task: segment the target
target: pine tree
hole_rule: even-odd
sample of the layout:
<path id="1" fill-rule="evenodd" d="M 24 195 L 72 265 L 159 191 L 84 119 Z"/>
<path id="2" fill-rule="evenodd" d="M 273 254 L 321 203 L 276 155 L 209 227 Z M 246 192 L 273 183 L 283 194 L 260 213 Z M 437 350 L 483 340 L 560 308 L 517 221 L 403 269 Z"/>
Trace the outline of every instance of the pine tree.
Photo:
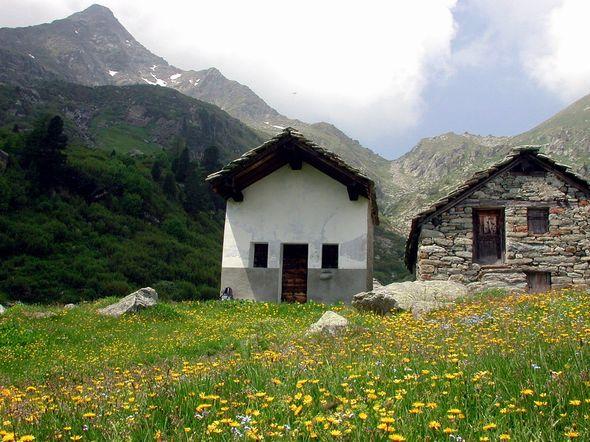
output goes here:
<path id="1" fill-rule="evenodd" d="M 212 145 L 208 147 L 204 150 L 203 155 L 201 162 L 201 165 L 207 175 L 213 173 L 221 168 L 220 158 L 220 154 L 219 150 L 217 146 Z"/>
<path id="2" fill-rule="evenodd" d="M 159 182 L 161 178 L 162 174 L 162 163 L 160 160 L 156 160 L 153 164 L 151 171 L 151 175 L 154 181 Z"/>
<path id="3" fill-rule="evenodd" d="M 171 199 L 176 199 L 178 191 L 177 185 L 173 174 L 169 172 L 165 175 L 165 176 L 163 184 L 163 190 L 166 195 Z"/>
<path id="4" fill-rule="evenodd" d="M 188 148 L 184 148 L 180 155 L 175 163 L 175 177 L 177 182 L 184 183 L 186 180 L 190 171 L 191 166 L 190 161 L 190 157 Z"/>
<path id="5" fill-rule="evenodd" d="M 67 145 L 68 138 L 63 132 L 63 120 L 58 116 L 53 116 L 48 123 L 40 122 L 27 139 L 25 149 L 23 153 L 22 162 L 23 166 L 28 169 L 29 174 L 36 180 L 40 191 L 47 192 L 53 190 L 61 180 L 66 164 L 66 157 L 63 151 Z"/>
<path id="6" fill-rule="evenodd" d="M 197 167 L 193 167 L 188 175 L 185 186 L 185 199 L 184 204 L 185 210 L 193 215 L 201 211 L 211 210 L 213 209 L 213 205 L 208 187 L 204 180 L 204 175 L 203 170 Z"/>

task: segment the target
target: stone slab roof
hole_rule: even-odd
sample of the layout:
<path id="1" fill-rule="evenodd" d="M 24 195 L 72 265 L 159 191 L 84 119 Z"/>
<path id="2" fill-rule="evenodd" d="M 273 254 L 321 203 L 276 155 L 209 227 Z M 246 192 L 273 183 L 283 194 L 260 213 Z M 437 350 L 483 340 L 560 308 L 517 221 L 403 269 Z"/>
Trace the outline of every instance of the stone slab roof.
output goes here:
<path id="1" fill-rule="evenodd" d="M 248 186 L 288 163 L 295 170 L 301 168 L 301 163 L 306 162 L 346 186 L 351 200 L 355 200 L 360 195 L 369 199 L 373 221 L 376 226 L 379 222 L 374 182 L 357 169 L 348 164 L 336 154 L 314 143 L 292 128 L 288 127 L 274 137 L 257 147 L 248 151 L 238 158 L 225 165 L 220 171 L 210 174 L 206 179 L 214 191 L 227 199 L 231 197 L 238 202 L 243 198 L 241 191 Z"/>

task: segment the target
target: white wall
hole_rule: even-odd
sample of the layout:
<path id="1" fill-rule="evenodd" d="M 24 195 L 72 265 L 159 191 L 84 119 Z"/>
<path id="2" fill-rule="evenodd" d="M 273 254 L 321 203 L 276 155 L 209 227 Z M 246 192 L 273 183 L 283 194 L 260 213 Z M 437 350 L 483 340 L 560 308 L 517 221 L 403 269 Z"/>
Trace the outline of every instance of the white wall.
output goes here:
<path id="1" fill-rule="evenodd" d="M 360 195 L 356 202 L 349 199 L 346 187 L 308 164 L 304 162 L 301 170 L 293 170 L 287 165 L 272 173 L 243 190 L 244 200 L 239 203 L 230 198 L 227 202 L 222 267 L 231 268 L 251 267 L 251 243 L 256 242 L 269 242 L 269 268 L 281 268 L 281 243 L 309 243 L 309 268 L 321 268 L 321 250 L 324 243 L 339 244 L 339 269 L 365 269 L 367 265 L 367 234 L 370 217 L 368 207 L 370 202 Z"/>

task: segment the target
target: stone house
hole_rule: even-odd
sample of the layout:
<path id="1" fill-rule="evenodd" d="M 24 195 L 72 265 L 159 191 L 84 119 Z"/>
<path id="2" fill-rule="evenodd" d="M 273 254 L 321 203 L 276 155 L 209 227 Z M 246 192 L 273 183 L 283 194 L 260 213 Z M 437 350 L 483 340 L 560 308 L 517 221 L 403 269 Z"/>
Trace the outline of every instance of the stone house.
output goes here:
<path id="1" fill-rule="evenodd" d="M 235 298 L 265 301 L 286 301 L 349 302 L 353 294 L 372 289 L 373 228 L 379 221 L 373 182 L 332 153 L 316 145 L 291 128 L 287 128 L 275 137 L 240 157 L 206 179 L 214 191 L 226 199 L 226 211 L 222 259 L 221 288 L 231 287 Z"/>
<path id="2" fill-rule="evenodd" d="M 566 166 L 558 164 L 543 154 L 534 145 L 515 148 L 507 158 L 484 171 L 475 174 L 471 179 L 413 219 L 406 247 L 406 264 L 411 271 L 415 271 L 417 280 L 453 280 L 464 283 L 473 291 L 496 287 L 524 290 L 533 292 L 576 285 L 587 286 L 590 282 L 590 188 L 588 182 L 575 174 Z"/>

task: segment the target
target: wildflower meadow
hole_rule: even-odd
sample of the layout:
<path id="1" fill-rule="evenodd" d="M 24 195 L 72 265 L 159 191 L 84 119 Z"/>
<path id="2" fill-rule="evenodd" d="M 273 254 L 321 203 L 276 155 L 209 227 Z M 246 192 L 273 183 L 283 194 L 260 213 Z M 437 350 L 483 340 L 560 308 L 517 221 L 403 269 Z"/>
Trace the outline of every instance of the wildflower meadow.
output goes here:
<path id="1" fill-rule="evenodd" d="M 384 317 L 358 312 L 347 306 L 297 305 L 213 301 L 160 304 L 153 309 L 117 319 L 97 315 L 96 310 L 110 301 L 83 304 L 71 310 L 17 305 L 0 318 L 0 437 L 4 441 L 50 440 L 143 441 L 257 440 L 534 441 L 590 440 L 590 300 L 585 292 L 563 292 L 529 295 L 486 294 L 459 303 L 453 308 L 415 317 L 406 312 Z M 349 319 L 353 325 L 340 337 L 307 335 L 304 330 L 330 308 Z"/>

